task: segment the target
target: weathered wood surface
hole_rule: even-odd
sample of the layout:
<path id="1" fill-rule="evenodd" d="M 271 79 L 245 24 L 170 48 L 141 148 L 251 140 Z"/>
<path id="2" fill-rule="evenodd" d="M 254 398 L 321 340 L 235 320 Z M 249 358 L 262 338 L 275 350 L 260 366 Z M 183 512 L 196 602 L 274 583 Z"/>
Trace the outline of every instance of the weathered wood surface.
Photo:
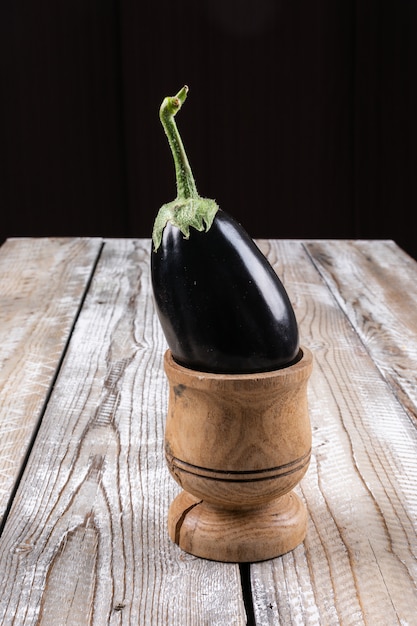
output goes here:
<path id="1" fill-rule="evenodd" d="M 45 408 L 31 454 L 0 539 L 0 624 L 25 625 L 96 624 L 241 625 L 246 624 L 238 566 L 196 559 L 184 553 L 169 540 L 166 525 L 169 504 L 180 490 L 168 473 L 163 454 L 163 436 L 169 391 L 161 362 L 166 345 L 154 312 L 149 283 L 149 241 L 112 240 L 106 241 L 54 387 L 43 395 Z M 302 342 L 314 352 L 314 368 L 309 384 L 310 415 L 313 429 L 313 453 L 309 469 L 297 490 L 310 513 L 305 543 L 283 557 L 251 565 L 254 611 L 257 625 L 417 625 L 417 430 L 416 426 L 417 318 L 417 265 L 391 242 L 309 241 L 261 241 L 260 246 L 272 261 L 288 290 L 300 324 Z M 11 346 L 7 357 L 16 361 L 16 384 L 12 385 L 6 401 L 33 407 L 41 384 L 29 393 L 32 370 L 18 372 L 26 340 Z M 80 241 L 71 243 L 69 258 L 49 271 L 54 293 L 60 293 L 59 268 L 76 266 L 85 255 Z M 28 333 L 39 358 L 49 358 L 44 332 Z M 55 325 L 73 324 L 67 305 L 53 318 Z M 0 326 L 1 338 L 19 332 L 20 318 L 6 331 Z M 85 278 L 94 266 L 94 253 L 79 271 Z M 7 428 L 7 410 L 0 425 Z M 7 353 L 0 344 L 0 360 Z M 15 397 L 24 387 L 25 397 Z"/>
<path id="2" fill-rule="evenodd" d="M 179 489 L 168 473 L 163 454 L 163 433 L 167 404 L 167 385 L 163 372 L 162 359 L 166 345 L 154 312 L 149 283 L 149 242 L 121 240 L 106 243 L 49 402 L 21 484 L 8 517 L 1 540 L 0 569 L 0 623 L 5 624 L 69 625 L 102 624 L 243 625 L 245 618 L 238 567 L 234 564 L 224 566 L 187 555 L 168 539 L 167 514 L 169 504 Z"/>
<path id="3" fill-rule="evenodd" d="M 71 331 L 101 245 L 100 240 L 60 239 L 44 239 L 34 240 L 17 239 L 7 241 L 0 250 L 0 524 L 14 486 L 17 479 L 34 431 L 39 420 L 61 358 L 62 353 Z"/>
<path id="4" fill-rule="evenodd" d="M 384 241 L 358 241 L 354 243 L 347 241 L 330 242 L 322 241 L 308 242 L 306 247 L 315 265 L 367 348 L 372 358 L 417 426 L 417 263 L 392 242 Z"/>
<path id="5" fill-rule="evenodd" d="M 301 482 L 300 493 L 307 503 L 310 519 L 305 544 L 282 558 L 251 566 L 255 616 L 259 625 L 316 624 L 335 624 L 370 625 L 417 624 L 417 431 L 409 416 L 415 414 L 415 373 L 417 368 L 416 289 L 417 266 L 390 243 L 342 242 L 263 242 L 262 247 L 282 276 L 295 306 L 303 341 L 315 354 L 315 363 L 309 392 L 310 414 L 313 430 L 313 452 L 309 471 Z M 397 393 L 399 386 L 408 391 L 403 407 L 404 394 Z"/>

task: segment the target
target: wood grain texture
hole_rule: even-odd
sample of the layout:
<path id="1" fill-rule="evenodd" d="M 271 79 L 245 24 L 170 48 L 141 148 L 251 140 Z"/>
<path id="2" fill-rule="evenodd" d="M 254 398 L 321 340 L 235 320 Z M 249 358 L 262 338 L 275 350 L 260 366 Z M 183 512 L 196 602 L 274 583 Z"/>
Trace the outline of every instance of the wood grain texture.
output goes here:
<path id="1" fill-rule="evenodd" d="M 309 403 L 313 432 L 313 452 L 309 470 L 301 482 L 299 491 L 309 510 L 309 524 L 305 542 L 290 554 L 252 567 L 255 615 L 259 625 L 283 625 L 299 623 L 310 625 L 363 624 L 387 626 L 416 623 L 417 606 L 417 432 L 405 409 L 378 364 L 374 364 L 369 343 L 387 345 L 385 337 L 392 332 L 381 323 L 372 325 L 372 342 L 364 340 L 364 324 L 359 324 L 354 316 L 348 316 L 345 294 L 358 294 L 360 270 L 351 262 L 343 272 L 340 259 L 355 259 L 363 265 L 364 244 L 335 242 L 327 247 L 316 243 L 262 241 L 260 245 L 282 277 L 293 302 L 300 325 L 302 342 L 313 351 L 315 364 L 309 387 Z M 394 246 L 383 244 L 392 250 L 389 263 L 384 268 L 383 259 L 369 251 L 373 276 L 379 276 L 381 290 L 386 270 L 389 276 L 384 290 L 394 289 L 389 278 L 394 260 L 403 268 L 407 262 Z M 374 293 L 373 306 L 377 320 L 385 306 L 385 292 L 381 292 L 380 302 Z M 318 272 L 316 258 L 321 248 L 327 253 L 321 256 L 321 265 L 327 268 L 326 274 Z M 416 348 L 416 336 L 410 331 L 410 364 L 412 345 Z M 333 268 L 334 279 L 330 285 L 327 281 L 328 268 Z M 415 270 L 409 267 L 409 279 Z M 364 281 L 361 292 L 366 293 Z"/>
<path id="2" fill-rule="evenodd" d="M 306 528 L 306 514 L 304 504 L 291 491 L 307 471 L 311 450 L 311 430 L 307 404 L 307 387 L 314 359 L 308 348 L 302 347 L 300 359 L 291 365 L 277 370 L 252 374 L 217 374 L 193 370 L 175 363 L 170 349 L 165 353 L 164 365 L 170 389 L 165 431 L 165 455 L 171 474 L 184 491 L 171 505 L 168 517 L 169 536 L 184 550 L 194 555 L 219 561 L 244 563 L 263 560 L 283 554 L 294 548 L 304 539 Z"/>
<path id="3" fill-rule="evenodd" d="M 101 240 L 71 239 L 14 239 L 6 242 L 0 250 L 0 523 L 6 509 L 9 498 L 18 476 L 34 431 L 39 420 L 59 363 L 101 246 Z"/>
<path id="4" fill-rule="evenodd" d="M 372 357 L 401 403 L 405 407 L 417 427 L 417 313 L 417 262 L 405 253 L 392 241 L 318 241 L 306 243 L 306 247 L 314 263 L 342 309 L 348 317 Z"/>
<path id="5" fill-rule="evenodd" d="M 65 624 L 242 625 L 246 623 L 238 566 L 201 560 L 184 553 L 167 538 L 167 509 L 179 489 L 169 475 L 162 450 L 169 387 L 161 364 L 166 344 L 154 312 L 149 281 L 149 240 L 109 240 L 105 245 L 53 389 L 49 388 L 61 356 L 57 344 L 76 318 L 68 312 L 79 297 L 80 284 L 86 284 L 97 252 L 97 241 L 46 240 L 35 254 L 37 241 L 21 240 L 0 251 L 0 267 L 15 272 L 3 276 L 0 334 L 2 366 L 14 374 L 5 378 L 9 390 L 22 390 L 13 408 L 23 416 L 34 415 L 41 405 L 42 422 L 0 540 L 0 623 L 8 626 Z M 302 341 L 314 354 L 314 366 L 307 390 L 314 442 L 310 466 L 296 491 L 308 508 L 309 521 L 305 543 L 281 557 L 250 566 L 257 626 L 318 625 L 415 626 L 417 611 L 417 480 L 416 377 L 417 364 L 415 263 L 390 241 L 259 241 L 286 286 L 299 320 Z M 14 411 L 6 410 L 0 422 L 0 429 L 14 423 Z M 20 276 L 22 298 L 18 307 L 15 301 L 14 276 Z M 7 459 L 6 436 L 2 433 L 1 445 Z"/>
<path id="6" fill-rule="evenodd" d="M 217 564 L 187 555 L 168 539 L 167 516 L 169 503 L 179 490 L 169 474 L 163 455 L 163 437 L 168 391 L 162 361 L 166 345 L 154 311 L 149 278 L 150 241 L 112 240 L 106 243 L 40 428 L 23 480 L 12 507 L 1 540 L 0 567 L 0 623 L 56 625 L 67 624 L 167 624 L 171 626 L 242 625 L 246 623 L 238 566 Z"/>

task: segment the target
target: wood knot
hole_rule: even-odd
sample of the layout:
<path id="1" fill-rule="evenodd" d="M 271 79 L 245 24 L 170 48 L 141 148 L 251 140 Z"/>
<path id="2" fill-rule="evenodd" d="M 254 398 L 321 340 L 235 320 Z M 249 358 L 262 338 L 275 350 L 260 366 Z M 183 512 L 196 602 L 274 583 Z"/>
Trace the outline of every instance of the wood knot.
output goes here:
<path id="1" fill-rule="evenodd" d="M 187 387 L 183 384 L 179 384 L 174 386 L 174 393 L 176 397 L 181 397 L 183 394 L 186 388 Z"/>

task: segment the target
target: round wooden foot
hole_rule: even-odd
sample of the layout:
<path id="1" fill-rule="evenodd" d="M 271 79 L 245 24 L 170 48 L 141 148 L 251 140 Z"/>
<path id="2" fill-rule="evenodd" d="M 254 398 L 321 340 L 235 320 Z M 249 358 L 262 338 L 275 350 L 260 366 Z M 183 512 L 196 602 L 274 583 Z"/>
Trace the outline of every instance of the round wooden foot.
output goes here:
<path id="1" fill-rule="evenodd" d="M 294 492 L 290 492 L 263 506 L 247 510 L 231 510 L 213 506 L 183 491 L 173 501 L 169 510 L 168 527 L 170 538 L 185 551 L 196 556 L 222 562 L 253 562 L 265 560 L 279 556 L 293 549 L 304 540 L 307 526 L 307 514 L 304 504 Z"/>

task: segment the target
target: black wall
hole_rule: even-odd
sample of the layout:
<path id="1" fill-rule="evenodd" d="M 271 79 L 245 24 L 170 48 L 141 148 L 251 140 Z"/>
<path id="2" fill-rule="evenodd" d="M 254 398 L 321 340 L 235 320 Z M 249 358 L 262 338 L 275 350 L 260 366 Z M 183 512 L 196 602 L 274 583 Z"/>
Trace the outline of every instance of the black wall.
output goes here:
<path id="1" fill-rule="evenodd" d="M 201 194 L 212 197 L 243 224 L 253 237 L 300 238 L 392 238 L 417 259 L 417 89 L 417 1 L 405 0 L 161 0 L 155 2 L 132 0 L 16 0 L 2 3 L 0 10 L 0 242 L 9 236 L 80 235 L 149 237 L 158 207 L 175 196 L 174 168 L 157 112 L 164 95 L 173 95 L 185 82 L 190 86 L 189 99 L 177 119 Z"/>

